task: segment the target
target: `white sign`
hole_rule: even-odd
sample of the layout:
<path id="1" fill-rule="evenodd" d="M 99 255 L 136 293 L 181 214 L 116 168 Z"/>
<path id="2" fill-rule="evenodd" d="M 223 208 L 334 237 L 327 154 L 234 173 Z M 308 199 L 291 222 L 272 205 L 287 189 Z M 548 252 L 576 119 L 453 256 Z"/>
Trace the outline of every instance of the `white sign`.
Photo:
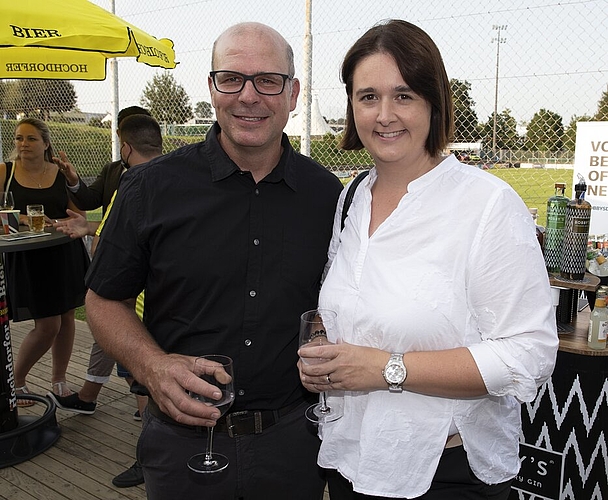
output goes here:
<path id="1" fill-rule="evenodd" d="M 571 197 L 574 198 L 574 187 L 579 181 L 578 174 L 582 175 L 586 181 L 587 187 L 585 198 L 592 206 L 590 229 L 590 234 L 608 234 L 608 121 L 601 122 L 577 122 L 577 130 L 574 168 Z"/>

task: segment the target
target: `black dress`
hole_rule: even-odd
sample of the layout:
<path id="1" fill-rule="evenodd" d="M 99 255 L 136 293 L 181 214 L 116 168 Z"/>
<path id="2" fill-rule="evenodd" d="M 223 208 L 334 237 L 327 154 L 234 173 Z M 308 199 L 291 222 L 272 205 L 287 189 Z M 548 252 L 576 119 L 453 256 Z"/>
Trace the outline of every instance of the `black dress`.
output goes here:
<path id="1" fill-rule="evenodd" d="M 90 260 L 84 244 L 80 238 L 61 245 L 44 248 L 5 254 L 6 277 L 8 286 L 8 294 L 9 316 L 15 321 L 42 318 L 59 315 L 84 304 L 86 290 L 84 279 Z M 67 218 L 68 195 L 64 178 L 58 172 L 53 184 L 50 188 L 34 189 L 21 186 L 13 176 L 8 190 L 13 192 L 15 206 L 22 214 L 26 214 L 26 205 L 40 203 L 44 205 L 45 214 L 52 219 Z M 5 189 L 13 165 L 7 161 L 7 174 L 3 184 Z"/>

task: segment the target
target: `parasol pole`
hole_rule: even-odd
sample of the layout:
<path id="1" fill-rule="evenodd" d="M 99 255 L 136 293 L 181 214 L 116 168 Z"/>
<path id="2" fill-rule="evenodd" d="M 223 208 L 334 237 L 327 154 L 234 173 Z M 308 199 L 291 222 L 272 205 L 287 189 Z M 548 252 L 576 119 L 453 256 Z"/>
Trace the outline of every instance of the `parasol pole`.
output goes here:
<path id="1" fill-rule="evenodd" d="M 306 0 L 306 21 L 303 53 L 304 67 L 303 102 L 303 115 L 300 152 L 304 155 L 310 156 L 311 120 L 311 113 L 312 97 L 311 93 L 312 77 L 312 0 Z"/>
<path id="2" fill-rule="evenodd" d="M 118 63 L 117 58 L 111 58 L 109 61 L 109 73 L 111 84 L 111 99 L 112 131 L 111 138 L 112 136 L 112 157 L 113 161 L 117 161 L 120 156 L 120 146 L 117 134 L 114 132 L 118 130 L 119 95 L 118 76 Z M 115 15 L 115 0 L 110 0 L 111 12 Z"/>

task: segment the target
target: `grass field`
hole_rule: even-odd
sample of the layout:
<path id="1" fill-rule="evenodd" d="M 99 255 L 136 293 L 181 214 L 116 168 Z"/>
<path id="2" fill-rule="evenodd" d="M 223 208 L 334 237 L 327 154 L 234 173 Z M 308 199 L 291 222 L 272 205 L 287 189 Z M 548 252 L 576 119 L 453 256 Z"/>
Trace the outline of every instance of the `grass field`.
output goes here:
<path id="1" fill-rule="evenodd" d="M 545 169 L 497 168 L 486 171 L 508 182 L 520 196 L 529 208 L 533 207 L 538 208 L 538 225 L 546 225 L 546 205 L 548 198 L 555 194 L 554 184 L 557 182 L 562 182 L 566 184 L 566 196 L 570 196 L 573 178 L 573 172 L 569 169 Z M 344 184 L 350 181 L 352 177 L 340 178 Z M 478 168 L 472 165 L 471 168 Z"/>
<path id="2" fill-rule="evenodd" d="M 528 207 L 534 207 L 538 208 L 538 224 L 544 226 L 546 223 L 546 209 L 547 199 L 555 194 L 554 184 L 557 182 L 562 182 L 566 184 L 566 190 L 565 195 L 569 197 L 572 193 L 573 171 L 569 169 L 519 169 L 512 168 L 508 169 L 492 169 L 488 171 L 509 183 L 520 196 Z"/>

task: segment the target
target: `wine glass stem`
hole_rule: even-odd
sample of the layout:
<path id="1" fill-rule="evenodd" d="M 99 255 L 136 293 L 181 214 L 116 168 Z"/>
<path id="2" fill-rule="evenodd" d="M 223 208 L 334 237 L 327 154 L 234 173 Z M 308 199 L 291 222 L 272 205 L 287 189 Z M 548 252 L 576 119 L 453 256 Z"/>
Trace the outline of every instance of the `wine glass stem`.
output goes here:
<path id="1" fill-rule="evenodd" d="M 207 442 L 205 456 L 205 462 L 209 463 L 213 462 L 212 450 L 213 444 L 213 435 L 214 427 L 207 427 Z"/>
<path id="2" fill-rule="evenodd" d="M 331 409 L 327 404 L 326 396 L 326 392 L 320 392 L 321 396 L 320 397 L 321 401 L 319 409 L 320 412 L 325 413 L 329 412 Z"/>

